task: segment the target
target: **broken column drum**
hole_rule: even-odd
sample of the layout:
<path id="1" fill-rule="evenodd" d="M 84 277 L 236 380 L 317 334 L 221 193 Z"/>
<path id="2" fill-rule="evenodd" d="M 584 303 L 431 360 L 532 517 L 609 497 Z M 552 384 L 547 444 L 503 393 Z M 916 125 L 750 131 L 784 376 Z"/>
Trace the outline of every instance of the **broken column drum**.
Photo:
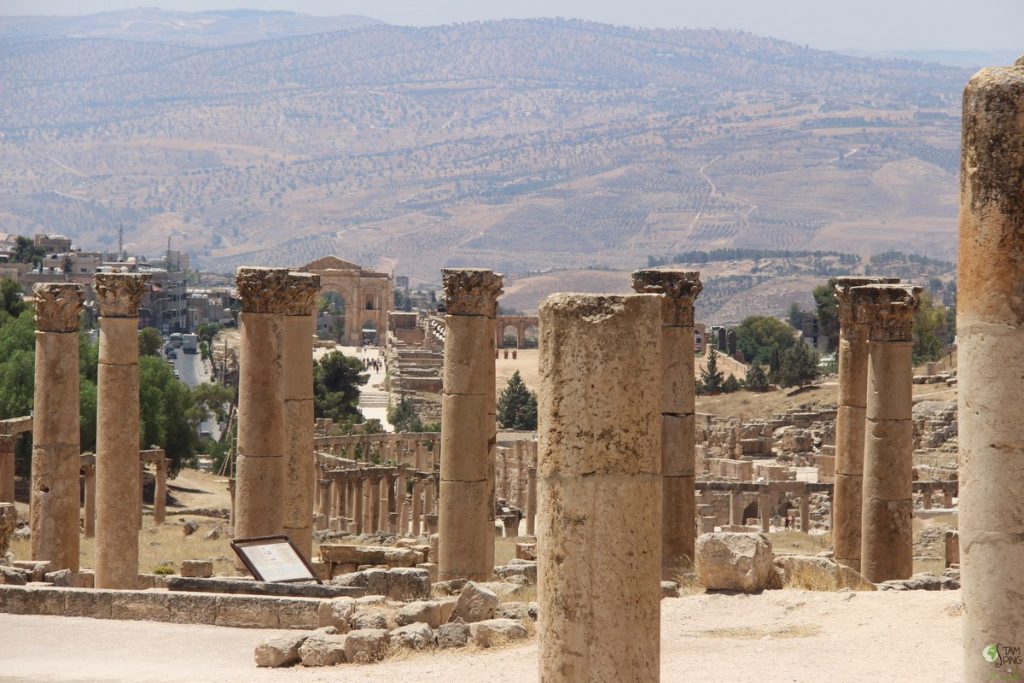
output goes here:
<path id="1" fill-rule="evenodd" d="M 868 342 L 872 311 L 867 307 L 854 307 L 850 291 L 851 287 L 899 282 L 899 278 L 839 277 L 833 281 L 840 326 L 838 352 L 839 397 L 836 422 L 833 519 L 833 545 L 835 561 L 860 571 L 863 462 L 865 417 L 867 394 Z"/>
<path id="2" fill-rule="evenodd" d="M 442 274 L 447 306 L 443 374 L 438 578 L 442 581 L 454 579 L 488 580 L 493 572 L 494 542 L 494 461 L 495 437 L 494 404 L 495 398 L 494 319 L 502 283 L 501 275 L 485 269 L 445 269 Z"/>
<path id="3" fill-rule="evenodd" d="M 285 533 L 307 560 L 312 556 L 313 502 L 316 486 L 316 463 L 312 455 L 314 450 L 313 336 L 315 329 L 314 313 L 320 286 L 320 276 L 310 273 L 290 273 L 288 280 L 289 287 L 285 295 L 285 309 L 282 321 L 283 345 L 283 396 L 285 428 L 283 527 Z"/>
<path id="4" fill-rule="evenodd" d="M 538 488 L 539 508 L 537 523 L 540 681 L 655 681 L 659 680 L 662 483 L 661 299 L 656 295 L 620 295 L 554 294 L 540 306 L 540 360 Z"/>
<path id="5" fill-rule="evenodd" d="M 921 288 L 889 284 L 851 287 L 854 307 L 867 306 L 872 311 L 868 345 L 868 364 L 862 512 L 861 574 L 871 582 L 910 578 L 913 572 L 912 515 L 913 508 L 912 331 L 914 316 L 918 307 Z"/>
<path id="6" fill-rule="evenodd" d="M 1024 56 L 1012 67 L 983 69 L 970 80 L 963 95 L 963 117 L 957 319 L 959 397 L 959 543 L 963 591 L 963 680 L 1020 680 L 1020 664 L 1005 656 L 1024 648 L 1024 472 L 1024 420 L 1021 415 L 1021 397 L 1024 392 Z M 952 492 L 947 489 L 944 496 L 950 504 Z"/>
<path id="7" fill-rule="evenodd" d="M 236 279 L 241 305 L 239 320 L 240 336 L 238 428 L 236 479 L 235 538 L 247 538 L 282 534 L 284 528 L 285 422 L 283 395 L 283 318 L 286 313 L 292 279 L 287 269 L 255 268 L 238 268 Z"/>
<path id="8" fill-rule="evenodd" d="M 97 374 L 95 571 L 95 588 L 136 589 L 138 582 L 138 534 L 142 500 L 140 484 L 141 466 L 139 455 L 139 372 L 138 319 L 139 303 L 148 289 L 148 276 L 128 273 L 100 273 L 95 276 L 95 291 L 100 316 L 99 359 Z"/>
<path id="9" fill-rule="evenodd" d="M 35 309 L 35 352 L 33 426 L 30 493 L 31 559 L 51 561 L 54 569 L 69 569 L 76 573 L 79 568 L 79 474 L 80 470 L 78 329 L 83 297 L 83 287 L 73 284 L 37 284 L 33 289 Z"/>
<path id="10" fill-rule="evenodd" d="M 662 474 L 663 480 L 662 543 L 662 559 L 663 579 L 674 579 L 693 563 L 696 535 L 695 459 L 694 304 L 703 287 L 699 272 L 671 270 L 643 270 L 632 273 L 633 287 L 636 292 L 661 295 L 662 317 L 661 327 L 662 399 Z"/>

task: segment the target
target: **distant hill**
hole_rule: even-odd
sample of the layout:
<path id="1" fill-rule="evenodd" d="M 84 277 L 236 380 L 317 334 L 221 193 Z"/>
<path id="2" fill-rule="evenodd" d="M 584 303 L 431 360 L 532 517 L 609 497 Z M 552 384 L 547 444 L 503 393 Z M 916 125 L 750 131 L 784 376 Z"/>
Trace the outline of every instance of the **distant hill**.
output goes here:
<path id="1" fill-rule="evenodd" d="M 159 254 L 169 237 L 204 268 L 228 271 L 241 264 L 300 264 L 330 253 L 434 282 L 444 265 L 483 265 L 518 275 L 576 268 L 628 270 L 660 255 L 732 247 L 845 251 L 864 255 L 894 249 L 950 260 L 955 252 L 960 98 L 969 70 L 915 62 L 848 57 L 741 32 L 710 30 L 645 30 L 566 20 L 511 20 L 422 28 L 373 24 L 338 32 L 277 38 L 214 47 L 176 42 L 4 34 L 0 54 L 0 232 L 55 231 L 70 234 L 84 247 L 110 246 L 123 223 L 130 248 Z"/>
<path id="2" fill-rule="evenodd" d="M 31 36 L 120 39 L 137 41 L 170 42 L 209 46 L 243 43 L 267 39 L 347 30 L 382 23 L 372 18 L 353 15 L 317 17 L 287 11 L 217 10 L 191 13 L 161 10 L 156 8 L 138 8 L 78 16 L 14 16 L 0 17 L 0 39 Z"/>

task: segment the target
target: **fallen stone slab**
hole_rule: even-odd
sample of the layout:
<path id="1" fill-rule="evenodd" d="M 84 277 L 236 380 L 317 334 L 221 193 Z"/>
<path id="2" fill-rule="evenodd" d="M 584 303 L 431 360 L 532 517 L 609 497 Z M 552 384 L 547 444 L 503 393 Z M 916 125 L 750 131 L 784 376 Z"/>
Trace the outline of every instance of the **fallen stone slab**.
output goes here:
<path id="1" fill-rule="evenodd" d="M 461 592 L 451 615 L 450 620 L 460 619 L 468 624 L 493 618 L 499 603 L 499 599 L 496 593 L 471 581 L 467 581 Z"/>
<path id="2" fill-rule="evenodd" d="M 702 585 L 708 590 L 721 590 L 754 593 L 770 588 L 774 579 L 774 566 L 770 540 L 764 533 L 743 533 L 717 532 L 703 534 L 696 540 L 696 564 Z"/>
<path id="3" fill-rule="evenodd" d="M 827 557 L 815 556 L 787 555 L 775 557 L 774 564 L 784 572 L 784 583 L 787 587 L 814 590 L 833 591 L 843 589 L 858 591 L 876 591 L 875 585 L 868 581 L 852 568 L 842 565 Z"/>
<path id="4" fill-rule="evenodd" d="M 276 636 L 267 639 L 257 644 L 254 653 L 255 664 L 259 667 L 281 667 L 293 665 L 300 661 L 299 651 L 309 634 L 289 634 Z"/>
<path id="5" fill-rule="evenodd" d="M 524 639 L 528 637 L 528 631 L 519 621 L 499 618 L 486 620 L 470 624 L 469 629 L 471 642 L 481 648 L 488 648 L 493 646 Z"/>
<path id="6" fill-rule="evenodd" d="M 428 624 L 417 622 L 398 627 L 390 632 L 390 642 L 393 647 L 398 647 L 413 650 L 423 650 L 434 646 L 435 642 L 434 632 Z"/>
<path id="7" fill-rule="evenodd" d="M 360 597 L 366 594 L 365 587 L 330 584 L 294 583 L 276 583 L 220 578 L 183 577 L 168 577 L 166 584 L 167 588 L 172 591 L 238 594 L 258 595 L 280 597 L 304 597 L 311 598 Z"/>
<path id="8" fill-rule="evenodd" d="M 311 667 L 332 666 L 347 661 L 345 651 L 346 635 L 337 635 L 321 633 L 315 633 L 306 638 L 298 649 L 298 654 L 303 666 Z"/>
<path id="9" fill-rule="evenodd" d="M 391 567 L 412 567 L 426 560 L 422 553 L 408 548 L 344 544 L 324 544 L 319 547 L 322 561 L 339 564 L 376 565 L 385 565 Z"/>
<path id="10" fill-rule="evenodd" d="M 386 655 L 389 641 L 389 631 L 382 629 L 363 629 L 351 631 L 345 636 L 345 653 L 347 661 L 355 663 L 366 663 L 378 661 Z"/>

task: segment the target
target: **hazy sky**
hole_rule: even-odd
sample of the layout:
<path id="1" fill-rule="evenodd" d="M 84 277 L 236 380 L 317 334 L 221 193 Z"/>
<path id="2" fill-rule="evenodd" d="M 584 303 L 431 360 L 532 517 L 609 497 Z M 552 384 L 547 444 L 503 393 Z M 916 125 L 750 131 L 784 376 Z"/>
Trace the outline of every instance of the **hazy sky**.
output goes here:
<path id="1" fill-rule="evenodd" d="M 937 49 L 1024 50 L 1024 0 L 515 0 L 206 0 L 141 0 L 0 0 L 0 14 L 81 14 L 146 5 L 187 11 L 230 8 L 285 9 L 318 15 L 361 14 L 395 24 L 427 25 L 488 19 L 560 16 L 588 19 L 606 23 L 652 27 L 711 27 L 741 29 L 826 49 L 893 50 Z"/>

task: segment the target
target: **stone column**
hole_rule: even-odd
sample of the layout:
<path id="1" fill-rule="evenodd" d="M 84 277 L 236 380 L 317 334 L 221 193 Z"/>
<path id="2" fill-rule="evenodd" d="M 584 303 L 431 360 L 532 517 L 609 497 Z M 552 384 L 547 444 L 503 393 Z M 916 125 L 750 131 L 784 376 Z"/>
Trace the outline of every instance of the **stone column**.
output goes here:
<path id="1" fill-rule="evenodd" d="M 15 494 L 15 448 L 18 436 L 13 435 L 9 436 L 0 436 L 0 503 L 6 502 L 13 503 Z"/>
<path id="2" fill-rule="evenodd" d="M 484 269 L 444 270 L 442 275 L 447 304 L 442 403 L 440 527 L 438 581 L 462 578 L 479 581 L 489 579 L 493 572 L 494 534 L 495 375 L 494 352 L 494 317 L 502 283 L 500 275 Z"/>
<path id="3" fill-rule="evenodd" d="M 331 488 L 331 479 L 319 479 L 319 513 L 317 523 L 317 530 L 320 531 L 327 529 L 329 525 L 330 514 Z"/>
<path id="4" fill-rule="evenodd" d="M 899 282 L 898 278 L 854 277 L 837 277 L 834 282 L 840 328 L 838 352 L 838 367 L 839 389 L 835 443 L 834 494 L 832 535 L 835 561 L 860 571 L 862 496 L 865 413 L 867 396 L 868 342 L 871 319 L 870 307 L 855 306 L 850 291 L 852 287 Z"/>
<path id="5" fill-rule="evenodd" d="M 416 479 L 413 484 L 412 495 L 412 526 L 411 535 L 414 537 L 419 537 L 421 533 L 421 528 L 423 512 L 423 492 L 424 482 L 420 479 Z"/>
<path id="6" fill-rule="evenodd" d="M 154 463 L 155 469 L 155 486 L 154 493 L 153 514 L 154 524 L 161 524 L 165 522 L 166 516 L 167 480 L 167 461 L 165 457 L 159 459 Z"/>
<path id="7" fill-rule="evenodd" d="M 535 525 L 537 506 L 537 492 L 536 471 L 536 467 L 529 467 L 528 472 L 526 506 L 526 536 L 535 536 Z"/>
<path id="8" fill-rule="evenodd" d="M 971 79 L 964 92 L 957 314 L 959 393 L 959 433 L 960 455 L 959 529 L 964 612 L 964 680 L 1010 680 L 1020 676 L 1018 665 L 988 661 L 992 645 L 1024 647 L 1024 532 L 1024 421 L 1021 417 L 1022 379 L 1024 375 L 1024 133 L 1024 57 L 1011 67 L 983 69 Z"/>
<path id="9" fill-rule="evenodd" d="M 761 528 L 761 531 L 766 534 L 770 532 L 772 506 L 771 506 L 769 497 L 766 495 L 760 495 L 758 501 L 758 510 Z"/>
<path id="10" fill-rule="evenodd" d="M 368 474 L 363 477 L 361 490 L 362 506 L 361 532 L 366 534 L 374 532 L 375 517 L 374 500 L 375 497 L 372 492 L 376 487 L 375 477 Z"/>
<path id="11" fill-rule="evenodd" d="M 286 446 L 283 392 L 283 322 L 291 280 L 287 269 L 253 268 L 238 268 L 236 279 L 241 306 L 239 319 L 240 339 L 235 539 L 282 534 L 284 529 L 285 455 Z"/>
<path id="12" fill-rule="evenodd" d="M 358 473 L 353 475 L 352 484 L 350 491 L 352 498 L 352 513 L 351 532 L 358 535 L 368 531 L 364 526 L 363 512 L 364 508 L 364 479 L 362 475 Z"/>
<path id="13" fill-rule="evenodd" d="M 740 505 L 741 499 L 739 493 L 735 491 L 729 491 L 729 522 L 730 526 L 745 524 L 745 520 L 739 519 L 742 514 L 742 510 Z"/>
<path id="14" fill-rule="evenodd" d="M 427 478 L 424 488 L 424 515 L 435 514 L 435 496 L 436 482 L 433 476 Z"/>
<path id="15" fill-rule="evenodd" d="M 913 574 L 912 521 L 913 502 L 912 484 L 913 427 L 912 416 L 912 327 L 921 288 L 891 284 L 852 287 L 854 306 L 865 305 L 871 308 L 872 322 L 869 337 L 869 347 L 862 515 L 861 574 L 871 582 L 908 578 Z"/>
<path id="16" fill-rule="evenodd" d="M 922 487 L 922 507 L 926 510 L 931 509 L 932 505 L 932 490 L 931 485 L 926 485 Z"/>
<path id="17" fill-rule="evenodd" d="M 805 493 L 800 497 L 799 509 L 801 529 L 801 532 L 805 533 L 809 533 L 810 529 L 809 504 L 809 494 Z"/>
<path id="18" fill-rule="evenodd" d="M 95 504 L 96 488 L 95 465 L 86 465 L 81 468 L 84 475 L 84 488 L 83 525 L 85 538 L 93 538 L 95 535 Z"/>
<path id="19" fill-rule="evenodd" d="M 539 479 L 540 508 L 537 523 L 540 681 L 655 681 L 659 680 L 662 482 L 661 463 L 662 364 L 661 359 L 661 300 L 648 294 L 630 296 L 554 294 L 540 306 Z"/>
<path id="20" fill-rule="evenodd" d="M 140 300 L 148 289 L 148 276 L 125 273 L 102 273 L 95 275 L 95 290 L 100 316 L 99 359 L 97 374 L 96 499 L 95 588 L 136 589 L 138 582 L 138 531 L 142 505 L 140 484 L 139 427 L 138 311 Z"/>
<path id="21" fill-rule="evenodd" d="M 403 537 L 409 535 L 409 518 L 410 514 L 409 501 L 404 499 L 403 499 L 400 506 L 398 535 Z"/>
<path id="22" fill-rule="evenodd" d="M 285 429 L 283 524 L 284 532 L 307 560 L 312 556 L 313 501 L 316 477 L 314 449 L 313 336 L 315 329 L 314 313 L 320 286 L 319 275 L 293 272 L 288 275 L 288 288 L 284 293 L 284 316 L 282 320 L 283 348 L 283 405 Z"/>
<path id="23" fill-rule="evenodd" d="M 35 309 L 35 354 L 33 438 L 30 493 L 31 559 L 52 561 L 54 570 L 65 568 L 77 573 L 79 566 L 79 475 L 80 468 L 78 327 L 83 295 L 81 286 L 69 284 L 36 284 L 33 290 Z"/>
<path id="24" fill-rule="evenodd" d="M 633 273 L 633 287 L 636 292 L 661 295 L 662 377 L 662 459 L 661 468 L 663 480 L 662 515 L 662 570 L 664 579 L 676 579 L 682 570 L 693 565 L 696 530 L 695 465 L 695 421 L 694 303 L 703 288 L 699 273 L 674 270 L 642 270 Z"/>
<path id="25" fill-rule="evenodd" d="M 376 522 L 379 530 L 383 532 L 391 532 L 389 518 L 390 495 L 389 492 L 390 477 L 387 475 L 382 475 L 378 481 L 378 516 Z"/>

